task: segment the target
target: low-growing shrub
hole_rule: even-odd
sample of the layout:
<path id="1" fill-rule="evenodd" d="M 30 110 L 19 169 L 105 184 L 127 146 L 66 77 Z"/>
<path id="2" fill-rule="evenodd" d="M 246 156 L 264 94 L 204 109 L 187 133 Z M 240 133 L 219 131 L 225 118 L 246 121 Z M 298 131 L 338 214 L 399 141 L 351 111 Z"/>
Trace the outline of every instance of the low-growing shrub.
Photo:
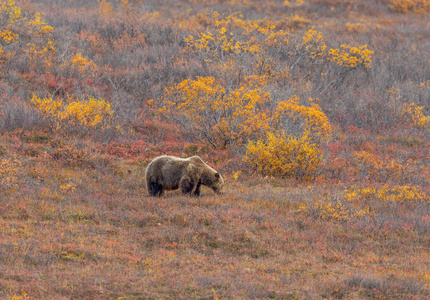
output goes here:
<path id="1" fill-rule="evenodd" d="M 0 191 L 9 189 L 17 186 L 18 179 L 19 179 L 18 175 L 19 171 L 21 168 L 21 163 L 18 159 L 14 157 L 15 158 L 4 158 L 0 159 Z"/>
<path id="2" fill-rule="evenodd" d="M 256 141 L 250 140 L 246 147 L 246 153 L 243 159 L 248 166 L 255 171 L 265 176 L 272 176 L 285 178 L 290 177 L 305 180 L 310 180 L 314 178 L 318 169 L 322 162 L 322 153 L 319 146 L 330 139 L 332 129 L 328 119 L 319 106 L 310 99 L 311 105 L 309 106 L 300 105 L 298 96 L 294 96 L 289 99 L 279 103 L 271 123 L 272 127 L 279 130 L 275 132 L 267 131 L 266 135 Z"/>
<path id="3" fill-rule="evenodd" d="M 351 188 L 345 191 L 345 196 L 347 201 L 352 202 L 363 201 L 394 202 L 416 203 L 417 202 L 426 202 L 430 203 L 430 196 L 428 195 L 418 186 L 403 185 L 399 186 L 392 186 L 384 185 L 383 187 L 378 189 L 374 187 L 356 188 Z"/>
<path id="4" fill-rule="evenodd" d="M 78 97 L 75 101 L 69 95 L 65 102 L 61 99 L 54 99 L 52 97 L 41 98 L 34 94 L 30 100 L 45 118 L 49 119 L 53 128 L 57 130 L 76 131 L 80 131 L 83 129 L 90 129 L 97 128 L 102 130 L 111 128 L 113 123 L 114 112 L 110 104 L 103 99 L 98 99 L 91 97 L 80 100 Z M 119 125 L 115 129 L 120 130 Z"/>
<path id="5" fill-rule="evenodd" d="M 265 176 L 272 176 L 284 178 L 291 177 L 306 180 L 310 180 L 314 178 L 322 161 L 322 156 L 321 151 L 316 148 L 314 144 L 309 143 L 305 138 L 299 139 L 292 137 L 288 137 L 284 134 L 276 134 L 269 132 L 265 140 L 261 139 L 256 142 L 250 141 L 247 146 L 247 151 L 243 159 L 248 166 L 255 171 Z"/>
<path id="6" fill-rule="evenodd" d="M 411 12 L 421 14 L 426 14 L 430 12 L 430 1 L 426 0 L 390 0 L 388 5 L 392 10 L 403 13 L 407 13 Z"/>

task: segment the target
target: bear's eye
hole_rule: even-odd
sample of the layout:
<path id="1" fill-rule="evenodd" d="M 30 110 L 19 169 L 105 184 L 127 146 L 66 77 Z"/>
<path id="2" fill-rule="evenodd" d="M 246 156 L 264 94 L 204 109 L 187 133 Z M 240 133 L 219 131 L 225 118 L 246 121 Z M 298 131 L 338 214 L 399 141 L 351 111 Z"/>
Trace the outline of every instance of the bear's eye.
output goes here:
<path id="1" fill-rule="evenodd" d="M 220 176 L 219 172 L 218 174 L 217 172 L 215 175 L 216 178 L 219 178 Z"/>

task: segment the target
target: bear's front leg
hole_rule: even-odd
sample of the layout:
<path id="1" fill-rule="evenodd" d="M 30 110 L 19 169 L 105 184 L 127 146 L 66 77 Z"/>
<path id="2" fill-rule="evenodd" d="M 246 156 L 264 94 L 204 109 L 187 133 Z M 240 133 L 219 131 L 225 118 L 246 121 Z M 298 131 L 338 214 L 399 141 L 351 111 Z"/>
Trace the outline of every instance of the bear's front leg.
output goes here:
<path id="1" fill-rule="evenodd" d="M 191 195 L 192 192 L 195 184 L 194 183 L 190 177 L 186 176 L 180 180 L 179 186 L 183 194 Z"/>

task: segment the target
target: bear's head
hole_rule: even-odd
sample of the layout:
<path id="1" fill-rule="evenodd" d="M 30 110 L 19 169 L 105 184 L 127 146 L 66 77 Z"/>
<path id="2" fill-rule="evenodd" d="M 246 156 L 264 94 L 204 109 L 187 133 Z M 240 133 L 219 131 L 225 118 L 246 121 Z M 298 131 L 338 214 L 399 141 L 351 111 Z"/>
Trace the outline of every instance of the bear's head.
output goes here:
<path id="1" fill-rule="evenodd" d="M 213 177 L 209 186 L 210 186 L 215 193 L 220 194 L 221 194 L 221 190 L 224 184 L 224 181 L 220 173 L 216 172 L 213 176 Z"/>

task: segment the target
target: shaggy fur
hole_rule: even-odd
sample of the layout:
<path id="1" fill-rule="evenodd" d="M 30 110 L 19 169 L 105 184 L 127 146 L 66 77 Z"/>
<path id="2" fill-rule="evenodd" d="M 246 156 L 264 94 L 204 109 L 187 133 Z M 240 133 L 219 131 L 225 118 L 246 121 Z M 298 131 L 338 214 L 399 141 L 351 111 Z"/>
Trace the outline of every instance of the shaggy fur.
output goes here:
<path id="1" fill-rule="evenodd" d="M 219 193 L 224 183 L 222 176 L 215 170 L 203 162 L 200 157 L 196 156 L 185 159 L 173 156 L 160 156 L 156 158 L 147 166 L 145 175 L 147 184 L 147 189 L 150 196 L 162 196 L 165 190 L 174 190 L 180 188 L 183 194 L 199 196 L 201 185 L 209 186 L 215 193 Z"/>

